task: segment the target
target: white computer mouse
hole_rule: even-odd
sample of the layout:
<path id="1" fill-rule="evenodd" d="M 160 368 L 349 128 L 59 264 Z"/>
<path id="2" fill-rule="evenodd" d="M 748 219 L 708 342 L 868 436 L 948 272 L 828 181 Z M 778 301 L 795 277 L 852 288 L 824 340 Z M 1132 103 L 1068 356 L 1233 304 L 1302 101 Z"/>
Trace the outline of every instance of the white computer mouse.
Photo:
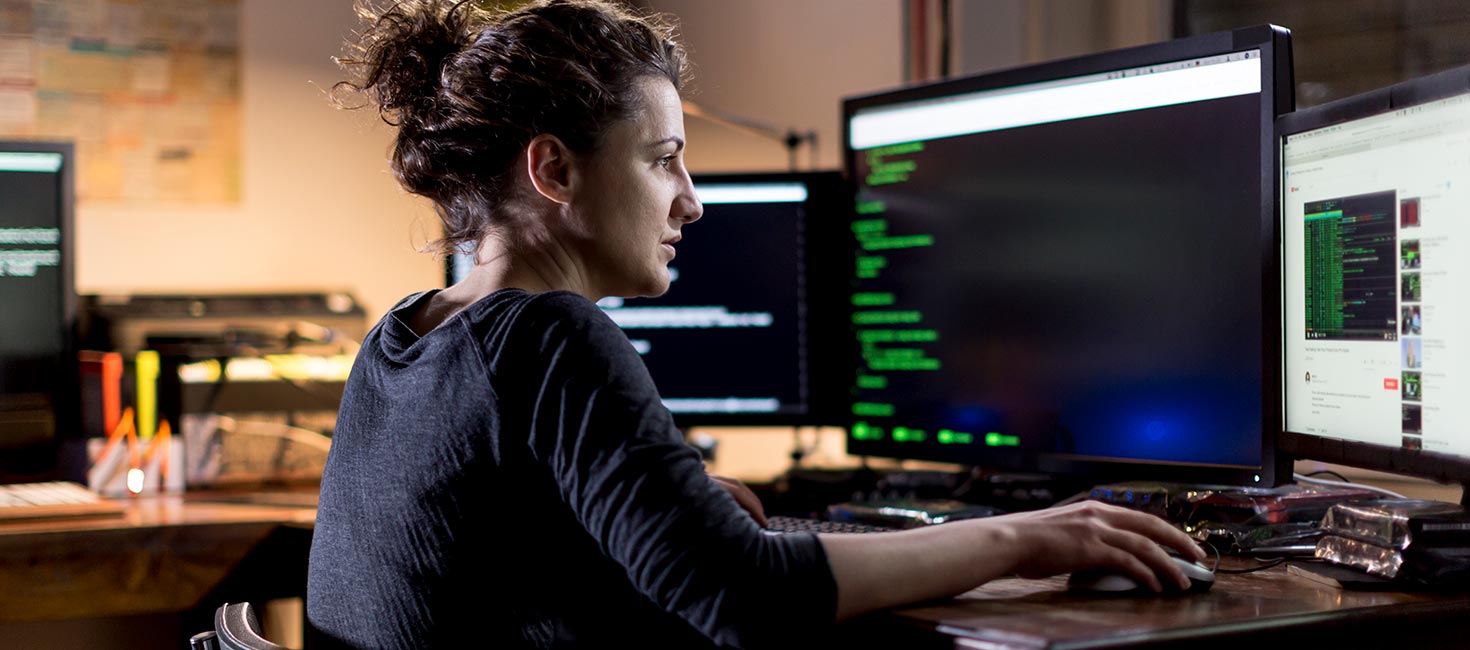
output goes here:
<path id="1" fill-rule="evenodd" d="M 1068 590 L 1079 594 L 1144 596 L 1161 595 L 1172 595 L 1186 593 L 1201 593 L 1209 590 L 1215 584 L 1215 574 L 1208 568 L 1201 564 L 1179 557 L 1171 556 L 1171 560 L 1176 563 L 1190 580 L 1190 587 L 1182 591 L 1171 579 L 1160 575 L 1160 581 L 1164 588 L 1162 594 L 1153 591 L 1146 585 L 1125 574 L 1110 569 L 1094 570 L 1074 572 L 1068 579 Z"/>

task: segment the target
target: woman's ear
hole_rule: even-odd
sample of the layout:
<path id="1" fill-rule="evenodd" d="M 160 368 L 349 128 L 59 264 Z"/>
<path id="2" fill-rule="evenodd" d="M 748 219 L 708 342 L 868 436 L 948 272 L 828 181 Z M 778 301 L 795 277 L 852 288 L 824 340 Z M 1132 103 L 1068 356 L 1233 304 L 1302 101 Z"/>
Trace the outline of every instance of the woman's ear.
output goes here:
<path id="1" fill-rule="evenodd" d="M 531 183 L 538 193 L 556 203 L 564 205 L 571 201 L 571 152 L 555 135 L 544 134 L 534 137 L 528 145 L 525 152 L 528 173 Z"/>

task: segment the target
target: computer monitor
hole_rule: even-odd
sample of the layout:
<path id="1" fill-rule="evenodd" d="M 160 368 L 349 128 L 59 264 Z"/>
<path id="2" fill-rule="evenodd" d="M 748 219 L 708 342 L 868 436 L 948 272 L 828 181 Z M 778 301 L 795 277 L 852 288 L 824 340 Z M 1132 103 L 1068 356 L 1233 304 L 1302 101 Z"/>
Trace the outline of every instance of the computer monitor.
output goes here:
<path id="1" fill-rule="evenodd" d="M 852 328 L 857 352 L 848 446 L 849 453 L 941 461 L 1098 480 L 1131 478 L 1267 486 L 1289 476 L 1273 452 L 1279 420 L 1279 338 L 1273 118 L 1292 108 L 1289 33 L 1278 27 L 1264 26 L 1094 55 L 849 99 L 844 106 L 847 166 L 857 186 Z"/>
<path id="2" fill-rule="evenodd" d="M 1470 67 L 1464 67 L 1288 115 L 1279 120 L 1282 164 L 1285 431 L 1280 442 L 1283 452 L 1294 456 L 1462 483 L 1470 481 L 1470 329 L 1470 199 Z"/>
<path id="3" fill-rule="evenodd" d="M 685 227 L 675 260 L 669 264 L 672 281 L 668 293 L 656 298 L 607 298 L 598 303 L 623 330 L 644 361 L 665 403 L 680 425 L 798 425 L 832 423 L 848 387 L 820 378 L 818 369 L 836 367 L 844 351 L 842 339 L 822 332 L 844 331 L 847 312 L 841 290 L 850 256 L 842 245 L 851 211 L 851 192 L 837 172 L 715 175 L 694 175 L 694 187 L 705 209 L 702 219 Z M 468 253 L 454 254 L 447 265 L 449 283 L 458 282 L 474 263 Z"/>
<path id="4" fill-rule="evenodd" d="M 29 142 L 0 142 L 0 482 L 47 477 L 56 471 L 59 438 L 76 422 L 76 367 L 73 337 L 75 302 L 72 273 L 73 148 L 70 144 Z"/>

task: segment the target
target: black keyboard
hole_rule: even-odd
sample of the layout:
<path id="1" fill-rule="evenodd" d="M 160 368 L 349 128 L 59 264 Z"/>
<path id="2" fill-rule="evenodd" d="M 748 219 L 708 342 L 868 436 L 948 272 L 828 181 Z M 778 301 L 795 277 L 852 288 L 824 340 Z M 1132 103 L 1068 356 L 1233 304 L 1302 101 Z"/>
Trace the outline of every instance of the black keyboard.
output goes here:
<path id="1" fill-rule="evenodd" d="M 827 521 L 823 520 L 782 516 L 767 517 L 767 527 L 764 531 L 768 534 L 811 533 L 863 533 L 890 532 L 896 529 L 859 523 Z"/>

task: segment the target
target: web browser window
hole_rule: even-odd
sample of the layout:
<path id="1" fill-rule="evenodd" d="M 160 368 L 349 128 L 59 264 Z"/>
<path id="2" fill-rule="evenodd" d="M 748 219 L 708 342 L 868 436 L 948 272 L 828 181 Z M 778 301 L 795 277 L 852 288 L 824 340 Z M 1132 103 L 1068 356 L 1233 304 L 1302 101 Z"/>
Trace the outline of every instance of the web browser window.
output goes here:
<path id="1" fill-rule="evenodd" d="M 1351 441 L 1470 456 L 1470 418 L 1463 398 L 1470 387 L 1470 316 L 1465 308 L 1470 295 L 1470 106 L 1470 95 L 1461 95 L 1286 137 L 1283 146 L 1283 270 L 1285 286 L 1285 401 L 1287 430 Z"/>

